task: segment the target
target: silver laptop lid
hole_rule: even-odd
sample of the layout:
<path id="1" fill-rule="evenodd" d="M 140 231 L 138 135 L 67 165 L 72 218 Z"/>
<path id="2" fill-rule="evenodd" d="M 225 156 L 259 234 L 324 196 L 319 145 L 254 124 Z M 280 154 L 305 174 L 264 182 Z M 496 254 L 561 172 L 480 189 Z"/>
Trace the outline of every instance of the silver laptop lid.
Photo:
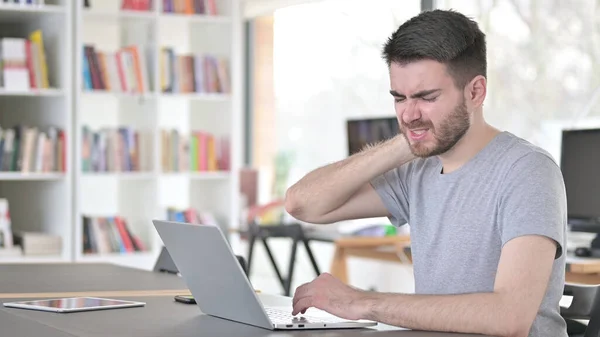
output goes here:
<path id="1" fill-rule="evenodd" d="M 220 229 L 214 226 L 182 223 L 169 221 L 153 220 L 153 223 L 178 269 L 203 313 L 231 320 L 265 328 L 272 329 L 273 326 L 265 312 L 259 299 Z"/>

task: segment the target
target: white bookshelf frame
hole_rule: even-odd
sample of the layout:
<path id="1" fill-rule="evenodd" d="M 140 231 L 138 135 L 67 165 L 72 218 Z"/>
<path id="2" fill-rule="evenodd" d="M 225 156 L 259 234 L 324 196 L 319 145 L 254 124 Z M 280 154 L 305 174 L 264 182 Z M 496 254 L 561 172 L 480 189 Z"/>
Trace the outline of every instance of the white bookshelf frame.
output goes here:
<path id="1" fill-rule="evenodd" d="M 72 68 L 68 65 L 72 64 L 72 7 L 69 0 L 47 0 L 44 6 L 12 4 L 0 4 L 0 24 L 11 28 L 0 33 L 1 37 L 27 37 L 34 29 L 42 29 L 50 83 L 50 88 L 15 91 L 0 88 L 0 100 L 3 110 L 0 120 L 0 126 L 6 128 L 18 125 L 44 127 L 52 125 L 59 126 L 65 133 L 67 137 L 72 133 Z M 72 212 L 72 201 L 73 177 L 71 152 L 74 145 L 67 139 L 65 146 L 66 155 L 65 172 L 38 173 L 34 172 L 10 172 L 0 171 L 0 198 L 7 198 L 9 202 L 13 235 L 19 232 L 34 231 L 56 235 L 62 237 L 62 250 L 59 255 L 45 256 L 24 255 L 20 256 L 5 256 L 0 253 L 0 263 L 44 263 L 67 262 L 72 260 L 73 230 L 71 218 Z M 18 108 L 20 112 L 10 111 Z"/>
<path id="2" fill-rule="evenodd" d="M 26 174 L 17 172 L 0 172 L 0 199 L 4 186 L 11 190 L 25 189 L 29 194 L 34 190 L 58 189 L 61 193 L 51 191 L 42 193 L 33 200 L 35 206 L 44 210 L 28 216 L 25 220 L 42 219 L 42 231 L 61 234 L 63 241 L 63 253 L 59 256 L 0 256 L 1 263 L 106 262 L 145 269 L 151 269 L 162 246 L 150 219 L 166 219 L 166 206 L 188 207 L 215 212 L 225 233 L 239 224 L 239 169 L 241 164 L 242 118 L 242 65 L 243 45 L 241 0 L 217 0 L 217 6 L 225 12 L 216 16 L 162 13 L 162 1 L 153 0 L 154 8 L 148 13 L 119 10 L 120 0 L 92 1 L 92 9 L 83 9 L 83 0 L 46 0 L 49 4 L 41 6 L 9 5 L 0 4 L 0 23 L 31 22 L 50 17 L 59 17 L 64 24 L 62 32 L 60 45 L 46 44 L 48 48 L 60 58 L 60 69 L 54 70 L 61 78 L 62 87 L 33 91 L 9 92 L 0 88 L 0 102 L 7 99 L 34 100 L 48 100 L 49 104 L 64 104 L 64 113 L 60 119 L 67 136 L 67 168 L 65 173 Z M 104 25 L 123 34 L 131 33 L 125 26 L 133 22 L 149 24 L 155 52 L 152 91 L 141 95 L 135 94 L 82 90 L 82 46 L 91 39 L 85 32 L 90 27 Z M 181 51 L 203 52 L 205 47 L 195 40 L 195 28 L 220 26 L 224 32 L 221 43 L 228 52 L 231 94 L 177 93 L 160 93 L 159 64 L 158 58 L 160 47 L 167 44 L 160 34 L 172 26 L 189 28 L 184 32 L 189 42 Z M 81 172 L 82 125 L 97 118 L 89 102 L 108 102 L 106 125 L 142 122 L 153 137 L 151 168 L 142 172 Z M 214 120 L 219 131 L 230 136 L 230 172 L 163 172 L 161 166 L 160 131 L 169 126 L 169 112 L 160 106 L 174 101 L 187 110 L 182 131 L 190 131 L 202 124 L 204 131 L 212 131 L 212 124 L 203 124 L 208 120 Z M 123 209 L 138 214 L 140 219 L 131 230 L 140 234 L 151 250 L 147 252 L 83 255 L 82 215 L 125 215 L 117 211 Z M 133 99 L 143 101 L 149 114 L 147 122 L 141 114 L 124 116 L 125 101 Z M 22 196 L 12 201 L 9 192 L 10 213 L 23 214 L 27 197 Z M 92 194 L 114 195 L 113 199 L 93 200 Z M 201 117 L 211 111 L 219 113 L 221 118 Z M 13 217 L 13 230 L 21 230 L 18 219 Z M 115 209 L 115 214 L 102 214 L 103 209 Z M 98 2 L 105 8 L 94 8 Z M 40 118 L 42 124 L 48 118 Z M 115 45 L 124 44 L 115 40 Z M 98 36 L 101 41 L 106 36 Z"/>

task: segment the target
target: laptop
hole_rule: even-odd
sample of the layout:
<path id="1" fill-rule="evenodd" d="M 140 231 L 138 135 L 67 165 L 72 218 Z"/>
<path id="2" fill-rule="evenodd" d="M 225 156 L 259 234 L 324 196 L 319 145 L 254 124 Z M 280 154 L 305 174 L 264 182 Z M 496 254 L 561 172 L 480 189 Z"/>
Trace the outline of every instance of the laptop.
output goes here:
<path id="1" fill-rule="evenodd" d="M 345 320 L 313 308 L 309 309 L 314 314 L 293 316 L 291 304 L 289 308 L 269 307 L 263 305 L 237 260 L 220 228 L 216 226 L 157 220 L 153 220 L 153 224 L 200 309 L 204 314 L 263 328 L 273 330 L 361 328 L 375 326 L 377 322 L 362 320 Z"/>

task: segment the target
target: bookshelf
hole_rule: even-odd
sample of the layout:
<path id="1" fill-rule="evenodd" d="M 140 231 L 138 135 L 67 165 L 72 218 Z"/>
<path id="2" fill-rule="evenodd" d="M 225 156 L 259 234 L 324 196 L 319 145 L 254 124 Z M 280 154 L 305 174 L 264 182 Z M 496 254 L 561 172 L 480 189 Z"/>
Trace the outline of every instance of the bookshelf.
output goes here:
<path id="1" fill-rule="evenodd" d="M 73 177 L 69 153 L 73 145 L 68 141 L 72 131 L 72 80 L 71 55 L 72 9 L 68 0 L 46 0 L 44 6 L 9 3 L 0 3 L 0 37 L 2 65 L 0 87 L 0 143 L 3 149 L 0 153 L 0 198 L 9 202 L 11 233 L 16 244 L 19 238 L 31 243 L 32 238 L 28 233 L 43 233 L 51 237 L 55 244 L 47 250 L 35 252 L 28 248 L 18 251 L 0 248 L 0 263 L 25 262 L 62 262 L 70 260 L 73 242 L 71 217 Z"/>
<path id="2" fill-rule="evenodd" d="M 239 169 L 241 161 L 241 127 L 242 119 L 241 74 L 243 42 L 240 0 L 214 0 L 216 14 L 173 13 L 161 6 L 174 2 L 153 0 L 149 9 L 121 8 L 122 0 L 90 0 L 91 8 L 83 7 L 84 0 L 45 0 L 43 5 L 29 5 L 25 0 L 20 3 L 0 3 L 0 56 L 4 61 L 0 73 L 0 233 L 8 218 L 13 235 L 25 233 L 41 234 L 53 242 L 52 253 L 3 249 L 4 236 L 0 235 L 0 263 L 106 262 L 146 269 L 151 269 L 163 245 L 150 220 L 168 218 L 194 210 L 207 219 L 212 219 L 227 232 L 239 223 Z M 90 244 L 90 227 L 104 232 L 97 238 L 104 243 Z M 95 65 L 107 70 L 103 73 L 90 73 Z M 28 235 L 26 240 L 33 245 L 40 236 Z M 9 203 L 9 212 L 2 212 L 3 201 Z"/>
<path id="3" fill-rule="evenodd" d="M 151 219 L 167 219 L 170 208 L 182 211 L 191 209 L 209 213 L 226 232 L 239 222 L 239 184 L 237 172 L 241 156 L 239 146 L 241 127 L 241 102 L 237 63 L 241 64 L 242 42 L 240 10 L 238 0 L 215 0 L 216 14 L 190 14 L 174 13 L 163 7 L 169 1 L 152 1 L 149 10 L 122 10 L 122 0 L 91 0 L 91 8 L 85 8 L 81 0 L 74 8 L 73 126 L 74 149 L 73 236 L 73 260 L 81 262 L 108 262 L 147 269 L 152 267 L 163 245 L 152 226 Z M 139 251 L 116 246 L 90 250 L 83 242 L 88 227 L 119 227 L 117 219 L 122 219 L 127 229 L 139 242 Z M 106 142 L 120 145 L 132 150 L 129 156 L 98 159 L 98 150 Z M 88 60 L 96 62 L 115 77 L 87 73 L 92 69 Z M 127 74 L 126 64 L 133 70 Z M 120 76 L 121 68 L 126 72 Z"/>

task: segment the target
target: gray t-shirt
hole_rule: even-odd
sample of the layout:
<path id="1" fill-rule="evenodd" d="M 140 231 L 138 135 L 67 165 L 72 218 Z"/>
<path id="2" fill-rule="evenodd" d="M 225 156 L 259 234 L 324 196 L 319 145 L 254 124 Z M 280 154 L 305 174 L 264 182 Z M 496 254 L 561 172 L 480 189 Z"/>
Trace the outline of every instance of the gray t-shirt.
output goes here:
<path id="1" fill-rule="evenodd" d="M 448 174 L 442 174 L 442 164 L 438 157 L 418 158 L 371 181 L 391 215 L 392 224 L 399 226 L 408 223 L 410 227 L 411 249 L 413 258 L 416 294 L 454 294 L 480 292 L 492 292 L 502 247 L 511 239 L 524 235 L 533 234 L 546 236 L 558 242 L 557 252 L 548 288 L 536 318 L 530 331 L 530 337 L 566 337 L 566 323 L 560 315 L 559 302 L 563 293 L 565 274 L 565 250 L 567 214 L 565 189 L 560 168 L 547 152 L 508 132 L 502 132 L 474 157 L 459 169 Z"/>

